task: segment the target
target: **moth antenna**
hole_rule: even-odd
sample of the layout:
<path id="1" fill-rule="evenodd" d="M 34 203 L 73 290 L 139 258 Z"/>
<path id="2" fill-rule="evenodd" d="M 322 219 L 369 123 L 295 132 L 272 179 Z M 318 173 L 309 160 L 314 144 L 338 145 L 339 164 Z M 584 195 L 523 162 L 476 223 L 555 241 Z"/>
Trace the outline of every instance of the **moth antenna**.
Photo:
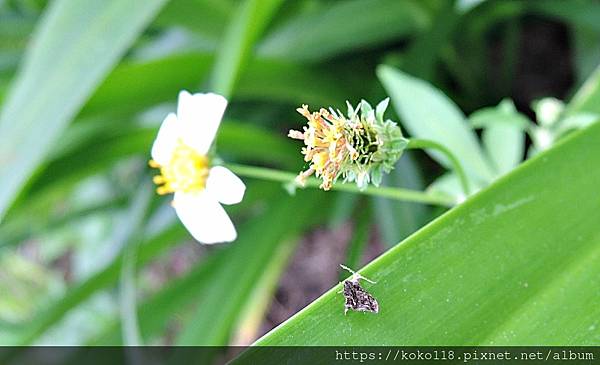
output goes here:
<path id="1" fill-rule="evenodd" d="M 369 279 L 359 274 L 357 274 L 360 279 L 363 279 L 368 282 L 374 284 L 376 284 L 376 282 Z"/>
<path id="2" fill-rule="evenodd" d="M 357 273 L 351 269 L 346 266 L 342 264 L 340 264 L 340 267 L 348 271 L 354 275 L 358 274 Z"/>
<path id="3" fill-rule="evenodd" d="M 369 279 L 354 271 L 346 266 L 342 264 L 340 264 L 340 267 L 352 273 L 352 278 L 361 279 L 363 279 L 368 282 L 374 284 L 376 284 L 377 283 Z"/>

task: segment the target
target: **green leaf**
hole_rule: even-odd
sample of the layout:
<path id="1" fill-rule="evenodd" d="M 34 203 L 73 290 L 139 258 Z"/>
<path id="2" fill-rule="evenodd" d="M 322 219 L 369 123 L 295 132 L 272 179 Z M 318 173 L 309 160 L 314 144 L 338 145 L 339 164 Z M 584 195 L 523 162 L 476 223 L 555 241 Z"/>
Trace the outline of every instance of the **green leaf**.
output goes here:
<path id="1" fill-rule="evenodd" d="M 154 187 L 150 180 L 149 176 L 141 175 L 142 180 L 138 186 L 138 190 L 131 199 L 131 203 L 126 213 L 126 218 L 120 221 L 115 229 L 118 232 L 123 232 L 118 246 L 123 247 L 123 256 L 121 267 L 119 285 L 119 306 L 122 322 L 122 332 L 125 346 L 138 346 L 142 345 L 137 313 L 136 287 L 138 246 L 143 240 L 145 226 L 150 212 L 150 204 L 155 194 Z"/>
<path id="2" fill-rule="evenodd" d="M 403 125 L 414 137 L 426 139 L 442 144 L 456 156 L 473 182 L 479 180 L 490 181 L 493 177 L 493 173 L 488 163 L 483 157 L 484 156 L 475 134 L 470 128 L 463 114 L 457 106 L 440 91 L 424 81 L 417 79 L 388 66 L 380 66 L 377 71 L 378 76 L 391 98 L 392 103 L 401 119 Z M 452 167 L 450 161 L 437 151 L 426 151 L 436 160 L 448 168 Z"/>
<path id="3" fill-rule="evenodd" d="M 573 115 L 575 113 L 587 112 L 600 114 L 600 66 L 598 66 L 592 75 L 587 80 L 572 98 L 565 110 L 565 116 Z"/>
<path id="4" fill-rule="evenodd" d="M 98 2 L 85 2 L 74 0 L 57 0 L 50 4 L 36 30 L 22 66 L 7 97 L 0 115 L 0 179 L 3 187 L 0 193 L 0 219 L 27 180 L 60 136 L 68 124 L 97 85 L 110 70 L 162 6 L 165 0 L 132 1 L 110 0 Z"/>
<path id="5" fill-rule="evenodd" d="M 79 116 L 86 117 L 102 114 L 124 114 L 138 112 L 157 104 L 167 102 L 175 102 L 178 91 L 182 89 L 194 90 L 206 77 L 215 58 L 211 54 L 189 53 L 170 56 L 156 60 L 147 61 L 125 62 L 117 67 L 100 86 L 84 107 Z M 307 67 L 282 60 L 253 59 L 249 61 L 245 71 L 240 75 L 240 79 L 234 94 L 234 99 L 287 102 L 298 105 L 305 103 L 320 105 L 334 105 L 347 97 L 346 90 L 351 88 L 344 79 L 340 82 L 325 70 Z"/>
<path id="6" fill-rule="evenodd" d="M 228 97 L 230 97 L 240 74 L 242 71 L 253 49 L 256 42 L 270 21 L 273 15 L 282 3 L 282 0 L 246 0 L 239 7 L 229 25 L 221 46 L 218 51 L 212 77 L 212 87 L 214 91 Z"/>
<path id="7" fill-rule="evenodd" d="M 233 97 L 243 99 L 287 102 L 298 106 L 304 104 L 328 106 L 338 105 L 348 98 L 357 97 L 347 79 L 341 80 L 333 75 L 327 70 L 281 60 L 270 60 L 256 59 L 249 62 L 245 72 L 241 75 L 238 87 Z"/>
<path id="8" fill-rule="evenodd" d="M 361 270 L 361 274 L 377 282 L 373 284 L 364 283 L 367 290 L 380 302 L 379 314 L 343 313 L 343 297 L 337 293 L 338 285 L 279 327 L 258 341 L 257 345 L 488 345 L 595 345 L 600 335 L 599 316 L 600 278 L 600 233 L 597 222 L 597 212 L 600 202 L 598 187 L 600 180 L 600 125 L 596 124 L 583 131 L 576 133 L 522 165 L 461 205 L 453 209 L 384 254 Z"/>
<path id="9" fill-rule="evenodd" d="M 483 127 L 484 129 L 482 136 L 483 144 L 485 150 L 490 160 L 494 165 L 496 172 L 500 175 L 507 173 L 519 164 L 524 159 L 525 139 L 525 133 L 530 123 L 528 119 L 517 111 L 511 100 L 504 100 L 496 108 L 485 108 L 473 113 L 469 118 L 473 127 Z"/>
<path id="10" fill-rule="evenodd" d="M 194 53 L 177 55 L 149 61 L 125 62 L 117 67 L 111 72 L 85 105 L 80 114 L 81 117 L 103 113 L 130 113 L 142 110 L 158 103 L 170 101 L 175 102 L 179 90 L 185 89 L 194 90 L 208 74 L 214 58 L 212 55 Z"/>
<path id="11" fill-rule="evenodd" d="M 416 1 L 376 0 L 354 0 L 334 3 L 325 9 L 318 7 L 312 11 L 299 15 L 267 35 L 265 39 L 259 46 L 257 52 L 262 56 L 299 60 L 317 61 L 329 58 L 337 54 L 363 47 L 373 47 L 379 44 L 392 41 L 409 34 L 416 29 L 422 28 L 430 20 L 425 12 Z M 346 25 L 351 21 L 351 26 Z"/>
<path id="12" fill-rule="evenodd" d="M 91 204 L 81 208 L 75 209 L 59 214 L 46 215 L 40 216 L 39 211 L 35 221 L 32 221 L 31 216 L 33 210 L 24 212 L 15 218 L 7 219 L 0 228 L 0 257 L 7 248 L 29 239 L 33 236 L 59 229 L 70 224 L 74 224 L 78 221 L 96 213 L 115 210 L 122 207 L 125 201 L 124 195 L 117 198 Z"/>
<path id="13" fill-rule="evenodd" d="M 431 27 L 421 34 L 419 34 L 413 42 L 411 42 L 409 48 L 403 56 L 403 69 L 408 73 L 416 77 L 426 79 L 432 79 L 439 56 L 444 47 L 447 47 L 460 19 L 460 14 L 454 9 L 456 5 L 451 1 L 438 1 L 440 6 L 433 15 Z"/>
<path id="14" fill-rule="evenodd" d="M 171 0 L 169 3 L 157 17 L 154 24 L 164 27 L 177 26 L 182 26 L 190 30 L 198 33 L 206 37 L 217 39 L 223 32 L 233 10 L 232 2 L 220 0 Z"/>
<path id="15" fill-rule="evenodd" d="M 502 175 L 510 171 L 520 163 L 524 159 L 525 137 L 525 131 L 516 126 L 498 124 L 489 127 L 484 130 L 482 136 L 483 144 L 488 156 L 494 164 L 499 175 Z"/>

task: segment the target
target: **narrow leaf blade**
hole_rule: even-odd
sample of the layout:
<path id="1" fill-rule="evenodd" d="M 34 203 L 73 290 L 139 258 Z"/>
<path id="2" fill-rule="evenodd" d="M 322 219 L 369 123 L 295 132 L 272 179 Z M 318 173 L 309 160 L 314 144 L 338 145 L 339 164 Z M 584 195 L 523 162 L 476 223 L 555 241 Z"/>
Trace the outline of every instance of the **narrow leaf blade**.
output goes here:
<path id="1" fill-rule="evenodd" d="M 157 12 L 166 0 L 130 1 L 110 0 L 98 2 L 70 0 L 58 0 L 50 4 L 34 36 L 24 62 L 8 95 L 0 116 L 0 179 L 3 187 L 0 193 L 0 220 L 23 185 L 59 137 L 65 128 L 97 85 L 110 70 Z"/>

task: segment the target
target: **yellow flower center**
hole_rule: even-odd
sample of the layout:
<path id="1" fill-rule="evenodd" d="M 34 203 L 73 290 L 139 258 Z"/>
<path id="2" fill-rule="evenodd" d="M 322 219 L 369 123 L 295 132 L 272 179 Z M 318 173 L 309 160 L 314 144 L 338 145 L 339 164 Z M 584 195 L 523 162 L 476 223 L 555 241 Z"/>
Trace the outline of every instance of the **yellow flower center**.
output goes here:
<path id="1" fill-rule="evenodd" d="M 205 188 L 209 170 L 209 161 L 208 157 L 199 153 L 179 140 L 173 152 L 171 159 L 168 164 L 162 165 L 151 159 L 149 163 L 151 167 L 160 169 L 160 175 L 154 176 L 153 180 L 155 184 L 159 185 L 157 188 L 157 193 L 162 195 L 178 191 L 187 192 L 201 191 Z"/>

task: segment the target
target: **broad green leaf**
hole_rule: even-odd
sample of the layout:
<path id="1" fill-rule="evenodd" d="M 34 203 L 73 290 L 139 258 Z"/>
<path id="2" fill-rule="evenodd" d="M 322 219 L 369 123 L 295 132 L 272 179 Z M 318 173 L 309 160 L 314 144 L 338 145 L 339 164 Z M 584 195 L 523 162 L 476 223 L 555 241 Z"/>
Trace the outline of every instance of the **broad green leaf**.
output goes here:
<path id="1" fill-rule="evenodd" d="M 510 171 L 522 161 L 524 157 L 525 139 L 525 131 L 516 126 L 498 124 L 489 127 L 484 130 L 482 134 L 483 145 L 490 159 L 493 163 L 499 175 L 502 175 Z"/>
<path id="2" fill-rule="evenodd" d="M 482 109 L 470 115 L 469 119 L 474 127 L 483 127 L 482 139 L 484 148 L 497 173 L 502 175 L 508 172 L 518 165 L 524 159 L 525 139 L 525 133 L 530 123 L 528 119 L 517 111 L 513 103 L 509 100 L 505 100 L 496 107 Z"/>
<path id="3" fill-rule="evenodd" d="M 3 187 L 0 193 L 0 220 L 29 177 L 48 152 L 97 85 L 119 59 L 161 7 L 166 0 L 130 1 L 113 0 L 99 1 L 58 0 L 50 3 L 34 35 L 24 61 L 3 106 L 0 116 L 0 178 Z"/>
<path id="4" fill-rule="evenodd" d="M 366 289 L 380 302 L 379 314 L 343 313 L 343 297 L 337 293 L 338 285 L 279 327 L 258 341 L 256 345 L 496 345 L 595 345 L 600 337 L 600 307 L 596 306 L 600 298 L 600 231 L 597 218 L 600 196 L 597 191 L 600 183 L 600 125 L 596 124 L 571 136 L 522 165 L 461 205 L 451 210 L 369 264 L 360 272 L 378 284 L 364 283 Z"/>
<path id="5" fill-rule="evenodd" d="M 441 144 L 452 151 L 461 163 L 467 174 L 474 182 L 478 180 L 489 181 L 494 177 L 488 162 L 484 159 L 484 155 L 475 134 L 470 128 L 465 117 L 458 107 L 440 91 L 424 81 L 415 78 L 388 66 L 380 66 L 377 71 L 378 76 L 391 98 L 392 104 L 400 117 L 403 125 L 410 133 L 414 137 L 432 140 Z M 435 151 L 426 151 L 434 158 L 446 167 L 451 168 L 450 162 L 446 157 Z"/>
<path id="6" fill-rule="evenodd" d="M 245 0 L 238 8 L 235 14 L 228 25 L 227 31 L 216 56 L 216 60 L 211 82 L 214 91 L 230 98 L 239 77 L 254 48 L 255 44 L 283 1 L 281 0 Z"/>
<path id="7" fill-rule="evenodd" d="M 313 223 L 313 217 L 317 215 L 318 204 L 323 198 L 313 192 L 300 192 L 294 197 L 282 195 L 275 200 L 271 208 L 256 221 L 239 237 L 228 256 L 227 263 L 215 269 L 192 318 L 187 321 L 176 341 L 177 345 L 195 345 L 221 346 L 226 344 L 233 325 L 239 318 L 240 313 L 253 288 L 256 281 L 260 278 L 264 265 L 272 256 L 280 244 L 296 242 L 288 240 L 303 230 L 309 223 Z"/>
<path id="8" fill-rule="evenodd" d="M 493 163 L 499 175 L 502 175 L 510 171 L 522 161 L 524 157 L 525 139 L 525 132 L 517 126 L 513 126 L 500 124 L 496 124 L 485 129 L 482 134 L 483 145 L 490 159 Z"/>
<path id="9" fill-rule="evenodd" d="M 397 39 L 425 26 L 429 20 L 427 13 L 421 8 L 417 1 L 377 0 L 353 0 L 334 3 L 328 7 L 315 9 L 300 15 L 279 27 L 267 35 L 256 51 L 262 56 L 299 60 L 318 61 L 365 46 L 370 47 Z M 353 26 L 346 26 L 350 21 Z"/>

